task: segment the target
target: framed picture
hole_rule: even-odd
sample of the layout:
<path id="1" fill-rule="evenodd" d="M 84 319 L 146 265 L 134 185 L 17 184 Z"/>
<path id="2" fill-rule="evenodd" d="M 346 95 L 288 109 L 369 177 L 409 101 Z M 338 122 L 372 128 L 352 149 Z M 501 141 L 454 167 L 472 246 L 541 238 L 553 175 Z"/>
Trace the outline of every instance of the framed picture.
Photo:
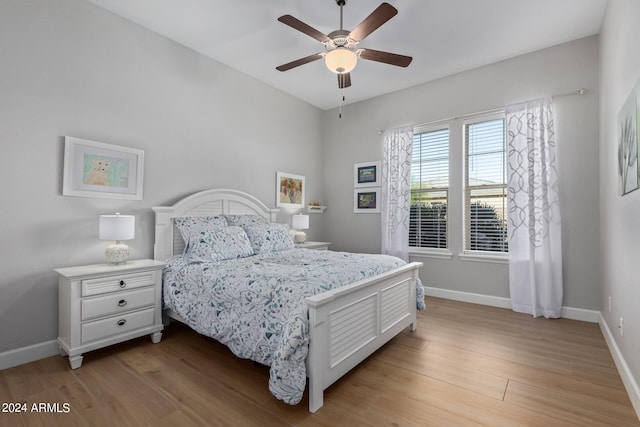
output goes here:
<path id="1" fill-rule="evenodd" d="M 143 164 L 144 152 L 140 150 L 67 136 L 65 142 L 63 181 L 63 195 L 72 196 L 142 200 L 143 186 Z"/>
<path id="2" fill-rule="evenodd" d="M 640 140 L 638 132 L 638 114 L 640 114 L 640 80 L 629 95 L 617 118 L 618 123 L 617 127 L 618 147 L 618 182 L 619 194 L 623 196 L 639 188 L 640 168 L 638 162 L 638 156 L 640 145 Z"/>
<path id="3" fill-rule="evenodd" d="M 354 213 L 380 213 L 380 208 L 379 203 L 380 191 L 378 188 L 372 188 L 368 189 L 354 189 Z"/>
<path id="4" fill-rule="evenodd" d="M 276 189 L 276 207 L 303 208 L 305 203 L 305 177 L 303 176 L 281 172 L 277 172 Z"/>
<path id="5" fill-rule="evenodd" d="M 354 163 L 354 187 L 375 187 L 380 185 L 381 161 L 375 161 L 373 162 Z"/>

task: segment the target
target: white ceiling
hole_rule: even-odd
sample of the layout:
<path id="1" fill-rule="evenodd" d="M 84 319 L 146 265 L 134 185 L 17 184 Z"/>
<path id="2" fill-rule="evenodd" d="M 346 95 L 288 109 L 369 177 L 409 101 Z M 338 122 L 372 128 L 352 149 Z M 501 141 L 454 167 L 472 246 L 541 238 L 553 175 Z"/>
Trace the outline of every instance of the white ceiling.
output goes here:
<path id="1" fill-rule="evenodd" d="M 388 0 L 400 12 L 357 46 L 412 56 L 414 60 L 407 69 L 361 59 L 351 74 L 353 85 L 345 90 L 346 103 L 352 103 L 419 84 L 456 73 L 547 47 L 598 33 L 606 8 L 607 0 Z M 272 86 L 325 110 L 337 107 L 340 101 L 337 79 L 320 60 L 283 72 L 275 70 L 277 66 L 324 50 L 320 42 L 277 21 L 278 16 L 290 14 L 326 35 L 339 28 L 339 7 L 331 0 L 88 0 L 93 3 Z M 344 10 L 344 29 L 352 30 L 380 4 L 381 0 L 348 0 Z"/>

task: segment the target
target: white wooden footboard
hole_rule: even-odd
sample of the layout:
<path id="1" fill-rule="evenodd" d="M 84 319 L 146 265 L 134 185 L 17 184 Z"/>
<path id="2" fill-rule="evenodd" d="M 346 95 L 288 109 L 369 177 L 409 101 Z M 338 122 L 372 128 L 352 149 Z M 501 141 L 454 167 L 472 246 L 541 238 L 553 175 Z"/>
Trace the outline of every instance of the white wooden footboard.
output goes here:
<path id="1" fill-rule="evenodd" d="M 307 371 L 309 379 L 309 412 L 316 412 L 323 404 L 323 391 L 405 328 L 416 329 L 416 281 L 421 263 L 414 262 L 389 272 L 305 299 L 309 307 L 309 354 L 307 360 Z"/>

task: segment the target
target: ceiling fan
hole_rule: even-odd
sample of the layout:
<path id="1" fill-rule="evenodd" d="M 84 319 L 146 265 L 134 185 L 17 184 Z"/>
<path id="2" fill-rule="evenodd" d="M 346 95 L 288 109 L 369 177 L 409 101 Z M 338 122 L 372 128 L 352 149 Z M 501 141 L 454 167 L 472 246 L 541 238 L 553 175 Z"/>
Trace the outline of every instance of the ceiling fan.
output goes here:
<path id="1" fill-rule="evenodd" d="M 397 14 L 397 9 L 385 2 L 379 6 L 352 31 L 343 30 L 343 7 L 347 0 L 335 0 L 340 9 L 340 29 L 325 35 L 307 24 L 290 15 L 285 15 L 278 18 L 279 21 L 321 42 L 327 52 L 319 52 L 276 67 L 280 71 L 285 71 L 314 61 L 324 57 L 326 66 L 333 72 L 337 74 L 339 88 L 343 89 L 352 85 L 350 73 L 354 68 L 358 58 L 379 62 L 402 67 L 408 67 L 413 57 L 370 49 L 358 48 L 358 43 L 362 42 L 365 38 Z"/>

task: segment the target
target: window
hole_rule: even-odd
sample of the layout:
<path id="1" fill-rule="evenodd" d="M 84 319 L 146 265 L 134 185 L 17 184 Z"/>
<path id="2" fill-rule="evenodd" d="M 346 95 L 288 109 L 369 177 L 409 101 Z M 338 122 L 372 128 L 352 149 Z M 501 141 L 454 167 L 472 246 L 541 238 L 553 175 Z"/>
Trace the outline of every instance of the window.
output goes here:
<path id="1" fill-rule="evenodd" d="M 411 168 L 411 182 L 409 244 L 410 249 L 425 256 L 449 257 L 454 252 L 460 253 L 460 259 L 502 261 L 508 251 L 507 227 L 506 141 L 504 111 L 495 110 L 491 112 L 449 119 L 414 128 Z"/>
<path id="2" fill-rule="evenodd" d="M 464 125 L 465 165 L 464 197 L 465 203 L 465 242 L 464 247 L 466 251 L 508 252 L 507 237 L 506 151 L 504 114 L 490 118 L 477 119 L 473 121 L 466 121 Z"/>
<path id="3" fill-rule="evenodd" d="M 441 128 L 421 129 L 414 130 L 411 168 L 411 194 L 410 213 L 409 246 L 413 248 L 428 248 L 443 249 L 448 248 L 447 217 L 447 212 L 449 189 L 449 128 Z"/>

